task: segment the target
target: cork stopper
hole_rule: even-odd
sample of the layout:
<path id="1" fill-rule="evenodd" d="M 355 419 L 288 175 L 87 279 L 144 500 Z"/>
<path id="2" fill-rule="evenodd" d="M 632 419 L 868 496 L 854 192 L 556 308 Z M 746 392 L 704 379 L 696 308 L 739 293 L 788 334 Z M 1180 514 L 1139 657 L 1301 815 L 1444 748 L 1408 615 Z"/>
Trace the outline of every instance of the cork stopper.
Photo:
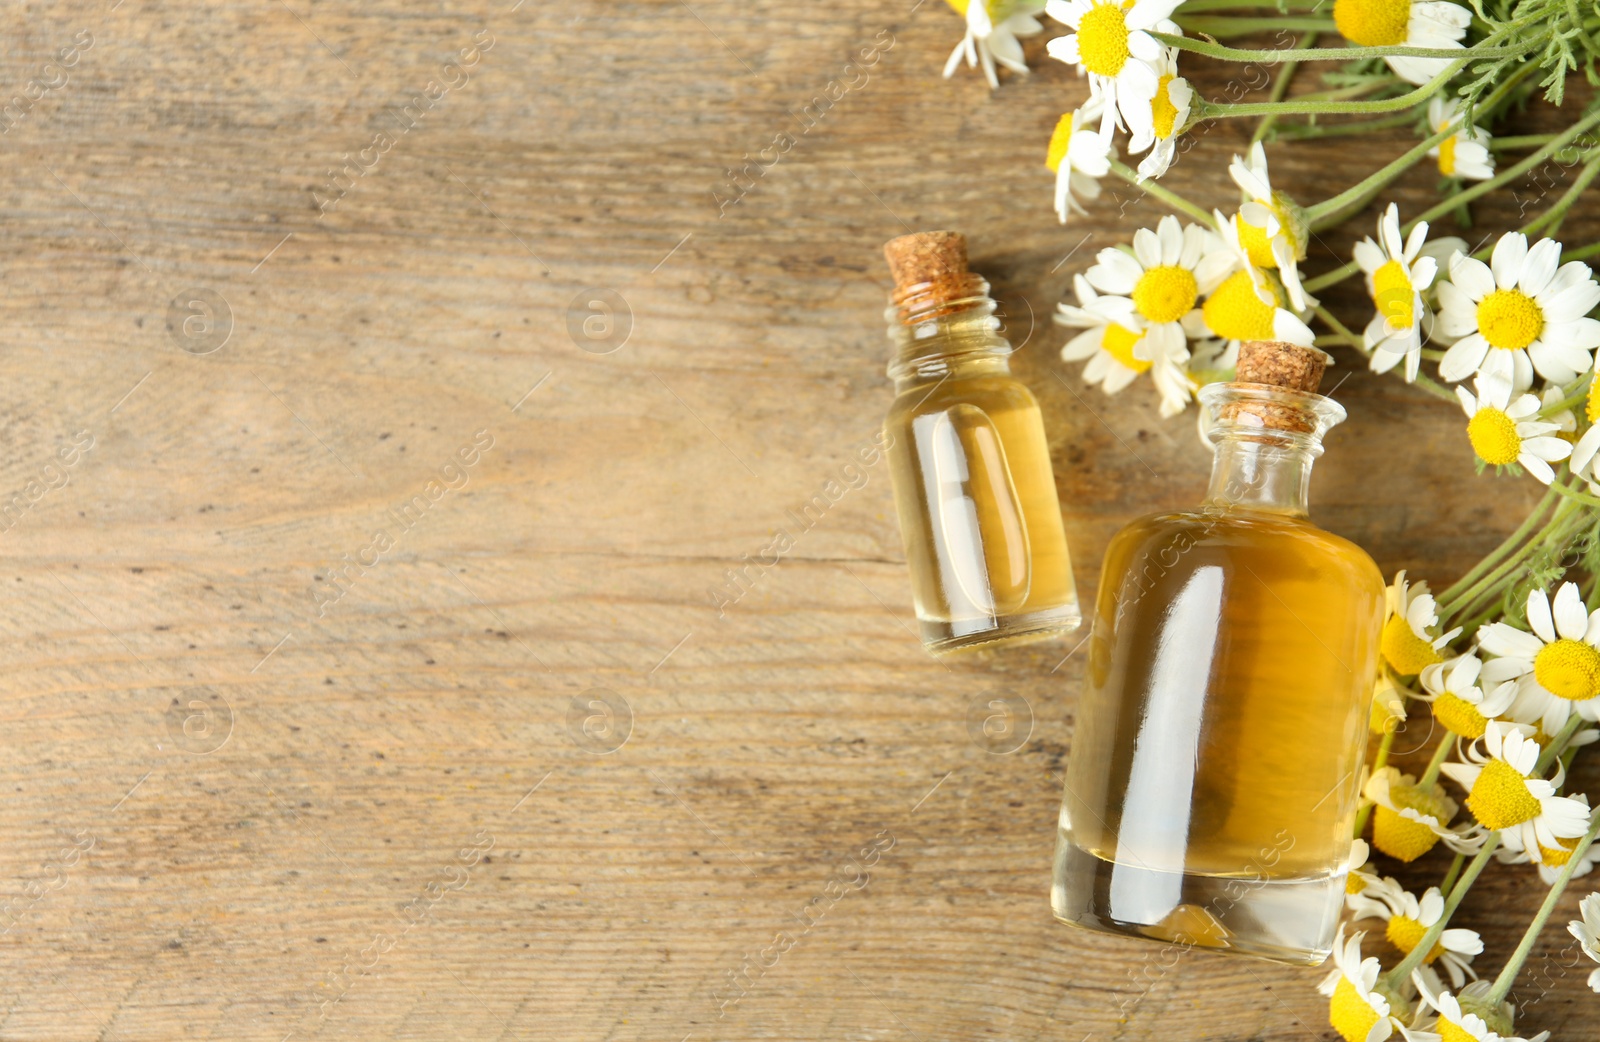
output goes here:
<path id="1" fill-rule="evenodd" d="M 1266 384 L 1309 393 L 1316 393 L 1326 366 L 1326 354 L 1313 347 L 1304 347 L 1287 342 L 1254 340 L 1244 342 L 1240 349 L 1235 380 L 1239 382 Z"/>
<path id="2" fill-rule="evenodd" d="M 1234 383 L 1264 385 L 1293 391 L 1316 394 L 1325 369 L 1327 356 L 1315 347 L 1305 347 L 1286 342 L 1256 340 L 1243 342 L 1240 349 Z M 1292 405 L 1249 400 L 1229 402 L 1221 411 L 1221 420 L 1238 421 L 1250 416 L 1248 422 L 1268 428 L 1305 433 L 1315 429 L 1315 422 L 1303 409 Z"/>
<path id="3" fill-rule="evenodd" d="M 940 230 L 915 233 L 898 237 L 885 244 L 883 249 L 896 285 L 892 295 L 902 321 L 924 320 L 950 313 L 957 309 L 941 307 L 945 303 L 973 296 L 979 279 L 969 271 L 965 237 L 959 232 Z"/>
<path id="4" fill-rule="evenodd" d="M 883 247 L 898 293 L 923 283 L 957 281 L 969 271 L 965 237 L 957 232 L 940 230 L 914 233 L 892 239 Z"/>

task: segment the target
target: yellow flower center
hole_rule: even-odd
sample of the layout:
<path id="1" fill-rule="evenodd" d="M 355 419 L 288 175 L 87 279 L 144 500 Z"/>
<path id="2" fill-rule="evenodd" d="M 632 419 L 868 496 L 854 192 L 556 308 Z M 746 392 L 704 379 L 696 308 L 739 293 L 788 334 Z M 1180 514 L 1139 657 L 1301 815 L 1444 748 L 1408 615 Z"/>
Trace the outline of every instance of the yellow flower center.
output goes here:
<path id="1" fill-rule="evenodd" d="M 1439 1035 L 1441 1042 L 1480 1042 L 1480 1038 L 1471 1034 L 1468 1030 L 1440 1017 L 1434 1029 Z"/>
<path id="2" fill-rule="evenodd" d="M 1368 881 L 1361 872 L 1352 871 L 1347 875 L 1345 892 L 1348 894 L 1361 894 L 1367 885 Z"/>
<path id="3" fill-rule="evenodd" d="M 1264 228 L 1248 223 L 1241 218 L 1239 222 L 1240 242 L 1252 263 L 1259 268 L 1277 268 L 1277 260 L 1272 251 L 1270 241 Z"/>
<path id="4" fill-rule="evenodd" d="M 1543 331 L 1544 317 L 1539 305 L 1528 295 L 1517 289 L 1496 289 L 1484 297 L 1477 306 L 1478 329 L 1493 347 L 1508 350 L 1519 350 L 1528 347 Z"/>
<path id="5" fill-rule="evenodd" d="M 1441 662 L 1442 658 L 1429 642 L 1417 636 L 1405 618 L 1397 614 L 1390 617 L 1383 627 L 1380 639 L 1380 651 L 1395 672 L 1403 676 L 1416 675 L 1427 666 Z"/>
<path id="6" fill-rule="evenodd" d="M 1391 259 L 1378 268 L 1373 274 L 1373 297 L 1379 314 L 1383 316 L 1391 329 L 1410 329 L 1414 323 L 1415 309 L 1415 291 L 1407 268 L 1399 261 Z"/>
<path id="7" fill-rule="evenodd" d="M 1169 86 L 1176 77 L 1171 73 L 1161 75 L 1158 84 L 1158 89 L 1152 102 L 1152 112 L 1154 128 L 1157 137 L 1162 140 L 1171 138 L 1176 128 L 1178 109 L 1169 96 Z"/>
<path id="8" fill-rule="evenodd" d="M 1103 348 L 1118 362 L 1137 373 L 1142 373 L 1151 368 L 1152 362 L 1136 358 L 1132 351 L 1143 335 L 1113 322 L 1106 325 L 1102 341 Z"/>
<path id="9" fill-rule="evenodd" d="M 1479 458 L 1492 465 L 1506 465 L 1516 461 L 1521 452 L 1522 440 L 1515 423 L 1503 410 L 1489 406 L 1481 406 L 1469 421 L 1467 429 L 1470 442 Z"/>
<path id="10" fill-rule="evenodd" d="M 1142 316 L 1154 323 L 1176 322 L 1193 309 L 1198 297 L 1198 285 L 1194 274 L 1184 267 L 1173 265 L 1163 265 L 1148 269 L 1136 283 L 1132 295 L 1133 302 Z"/>
<path id="11" fill-rule="evenodd" d="M 1454 176 L 1456 168 L 1456 156 L 1457 136 L 1453 136 L 1443 139 L 1439 146 L 1438 167 L 1442 175 L 1447 177 Z"/>
<path id="12" fill-rule="evenodd" d="M 1250 224 L 1241 217 L 1239 221 L 1240 243 L 1255 266 L 1264 269 L 1276 268 L 1278 263 L 1265 228 Z M 1291 210 L 1292 204 L 1288 198 L 1280 192 L 1274 192 L 1271 200 L 1255 200 L 1272 209 L 1280 228 L 1280 234 L 1288 246 L 1292 255 L 1298 259 L 1303 259 L 1305 255 Z"/>
<path id="13" fill-rule="evenodd" d="M 1373 845 L 1382 852 L 1407 863 L 1415 860 L 1436 845 L 1440 837 L 1428 824 L 1400 815 L 1399 810 L 1408 809 L 1428 816 L 1442 824 L 1447 824 L 1444 805 L 1437 795 L 1438 789 L 1435 785 L 1435 795 L 1430 795 L 1413 785 L 1408 785 L 1396 779 L 1390 786 L 1389 796 L 1394 809 L 1380 805 L 1375 808 Z"/>
<path id="14" fill-rule="evenodd" d="M 1485 733 L 1487 720 L 1473 704 L 1450 692 L 1445 692 L 1435 698 L 1432 708 L 1435 718 L 1448 730 L 1457 735 L 1473 740 L 1482 737 Z"/>
<path id="15" fill-rule="evenodd" d="M 1409 955 L 1422 940 L 1428 928 L 1412 917 L 1396 915 L 1390 919 L 1386 929 L 1386 936 L 1401 953 Z M 1436 943 L 1423 959 L 1424 964 L 1430 964 L 1446 951 L 1441 943 Z"/>
<path id="16" fill-rule="evenodd" d="M 1547 691 L 1556 696 L 1573 701 L 1585 701 L 1600 695 L 1600 651 L 1584 641 L 1562 638 L 1546 645 L 1539 651 L 1534 660 L 1535 679 Z"/>
<path id="17" fill-rule="evenodd" d="M 1466 801 L 1468 807 L 1480 823 L 1493 831 L 1508 828 L 1537 818 L 1542 812 L 1541 803 L 1529 792 L 1525 779 L 1518 771 L 1503 760 L 1497 758 L 1489 761 L 1481 771 Z"/>
<path id="18" fill-rule="evenodd" d="M 985 9 L 989 16 L 991 23 L 996 25 L 1005 20 L 1000 9 L 1005 5 L 1006 0 L 985 0 Z M 968 12 L 969 0 L 947 0 L 950 6 L 964 18 Z"/>
<path id="19" fill-rule="evenodd" d="M 1570 859 L 1579 841 L 1576 837 L 1570 839 L 1557 837 L 1559 846 L 1553 849 L 1540 844 L 1538 846 L 1543 864 L 1556 868 L 1564 867 Z"/>
<path id="20" fill-rule="evenodd" d="M 1336 0 L 1334 7 L 1334 21 L 1340 33 L 1351 42 L 1364 46 L 1394 46 L 1405 42 L 1411 10 L 1411 0 Z"/>
<path id="21" fill-rule="evenodd" d="M 1366 1037 L 1380 1018 L 1378 1013 L 1358 991 L 1348 977 L 1341 976 L 1331 997 L 1329 1019 L 1331 1025 L 1346 1042 L 1365 1042 Z"/>
<path id="22" fill-rule="evenodd" d="M 1109 77 L 1119 74 L 1129 57 L 1129 33 L 1122 8 L 1116 3 L 1102 2 L 1094 5 L 1081 19 L 1078 29 L 1078 44 L 1081 63 L 1091 73 Z"/>
<path id="23" fill-rule="evenodd" d="M 1229 340 L 1272 340 L 1275 307 L 1261 301 L 1257 295 L 1251 274 L 1240 270 L 1230 276 L 1212 293 L 1203 306 L 1203 316 L 1206 324 L 1216 336 Z"/>
<path id="24" fill-rule="evenodd" d="M 1406 717 L 1403 700 L 1395 693 L 1395 689 L 1390 688 L 1386 691 L 1381 691 L 1374 697 L 1369 715 L 1368 725 L 1371 733 L 1377 735 L 1384 735 L 1394 730 Z"/>
<path id="25" fill-rule="evenodd" d="M 1073 113 L 1066 113 L 1061 116 L 1053 132 L 1048 146 L 1046 164 L 1050 172 L 1057 172 L 1065 159 L 1073 130 Z"/>
<path id="26" fill-rule="evenodd" d="M 1600 422 L 1600 372 L 1592 379 L 1587 399 L 1586 414 L 1590 423 Z"/>

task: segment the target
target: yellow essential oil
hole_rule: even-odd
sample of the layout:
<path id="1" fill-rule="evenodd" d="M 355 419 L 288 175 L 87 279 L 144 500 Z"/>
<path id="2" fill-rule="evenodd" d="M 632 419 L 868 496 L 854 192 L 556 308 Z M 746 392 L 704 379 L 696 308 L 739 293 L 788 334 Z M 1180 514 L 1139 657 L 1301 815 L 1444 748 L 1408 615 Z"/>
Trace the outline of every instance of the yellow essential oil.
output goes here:
<path id="1" fill-rule="evenodd" d="M 1074 925 L 1304 964 L 1320 963 L 1330 950 L 1342 905 L 1384 603 L 1382 576 L 1364 550 L 1314 526 L 1306 516 L 1307 480 L 1324 431 L 1345 415 L 1331 399 L 1267 382 L 1210 385 L 1201 398 L 1217 417 L 1211 433 L 1216 453 L 1210 493 L 1198 511 L 1150 515 L 1123 528 L 1107 549 L 1089 648 L 1086 687 L 1076 723 L 1063 798 L 1052 901 L 1057 918 Z"/>
<path id="2" fill-rule="evenodd" d="M 886 246 L 899 286 L 888 314 L 895 351 L 889 369 L 898 393 L 885 422 L 887 450 L 916 611 L 926 648 L 937 654 L 980 645 L 1048 638 L 1076 628 L 1080 614 L 1040 410 L 1032 393 L 1008 371 L 1011 346 L 997 331 L 999 324 L 985 281 L 965 270 L 965 244 L 956 233 L 922 233 L 895 240 Z"/>

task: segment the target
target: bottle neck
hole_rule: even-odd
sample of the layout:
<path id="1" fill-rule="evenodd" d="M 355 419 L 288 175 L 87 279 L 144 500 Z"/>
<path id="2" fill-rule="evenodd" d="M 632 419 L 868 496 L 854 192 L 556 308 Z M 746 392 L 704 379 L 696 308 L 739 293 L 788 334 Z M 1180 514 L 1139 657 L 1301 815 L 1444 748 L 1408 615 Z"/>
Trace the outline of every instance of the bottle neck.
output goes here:
<path id="1" fill-rule="evenodd" d="M 1198 391 L 1207 430 L 1206 436 L 1214 448 L 1213 469 L 1203 508 L 1223 512 L 1243 510 L 1306 518 L 1312 465 L 1322 451 L 1322 437 L 1328 429 L 1344 419 L 1346 413 L 1336 402 L 1320 395 L 1261 384 L 1233 382 L 1208 384 Z"/>
<path id="2" fill-rule="evenodd" d="M 1009 372 L 1008 355 L 1015 349 L 999 332 L 1002 322 L 995 314 L 996 303 L 988 294 L 988 282 L 969 273 L 949 282 L 920 284 L 892 294 L 886 314 L 891 350 L 887 372 L 901 390 L 920 383 L 967 376 Z"/>
<path id="3" fill-rule="evenodd" d="M 1251 510 L 1300 517 L 1308 516 L 1308 496 L 1311 471 L 1317 452 L 1308 436 L 1288 434 L 1265 436 L 1258 434 L 1228 433 L 1216 437 L 1212 473 L 1204 504 L 1207 509 L 1224 511 Z"/>

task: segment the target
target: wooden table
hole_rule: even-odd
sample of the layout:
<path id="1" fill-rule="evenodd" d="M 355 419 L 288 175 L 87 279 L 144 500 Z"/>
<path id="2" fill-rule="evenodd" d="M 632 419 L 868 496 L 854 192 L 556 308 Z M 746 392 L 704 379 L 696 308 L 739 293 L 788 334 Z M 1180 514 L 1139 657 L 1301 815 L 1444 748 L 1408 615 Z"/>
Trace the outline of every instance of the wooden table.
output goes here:
<path id="1" fill-rule="evenodd" d="M 1196 502 L 1207 468 L 1192 416 L 1162 422 L 1147 384 L 1108 401 L 1056 358 L 1064 334 L 1047 319 L 1075 270 L 1162 210 L 1124 188 L 1066 229 L 1052 215 L 1044 141 L 1083 84 L 1031 44 L 1036 74 L 991 94 L 978 75 L 937 76 L 961 22 L 940 2 L 505 2 L 437 5 L 256 0 L 230 5 L 73 1 L 15 6 L 5 16 L 5 209 L 3 543 L 5 692 L 0 1039 L 139 1039 L 1281 1039 L 1329 1037 L 1315 973 L 1147 947 L 1055 926 L 1045 901 L 1058 794 L 1081 677 L 1073 641 L 941 666 L 918 648 L 886 473 L 874 467 L 721 613 L 712 597 L 873 434 L 886 407 L 883 240 L 920 227 L 965 229 L 1023 348 L 1017 370 L 1041 398 L 1084 597 L 1108 537 L 1136 513 Z M 1381 564 L 1447 583 L 1510 529 L 1535 498 L 1530 480 L 1475 478 L 1459 414 L 1342 356 L 1350 422 L 1332 436 L 1314 496 L 1322 523 L 1367 545 Z M 1318 199 L 1405 147 L 1399 137 L 1273 151 L 1273 176 L 1302 200 Z M 1493 869 L 1463 913 L 1501 958 L 1541 897 L 1530 870 Z M 1215 126 L 1170 181 L 1209 205 L 1233 200 L 1223 167 L 1249 128 Z M 1544 962 L 1556 979 L 1526 1022 L 1577 1038 L 1585 970 Z M 986 747 L 968 721 L 1000 699 L 1031 729 L 1019 749 Z M 793 142 L 731 205 L 728 173 L 787 133 Z M 1345 254 L 1366 220 L 1314 247 L 1312 271 Z M 1516 223 L 1510 198 L 1476 212 L 1485 231 Z M 1397 195 L 1415 213 L 1434 189 L 1421 171 Z M 1443 871 L 1438 854 L 1400 875 L 1419 888 Z M 1228 73 L 1194 63 L 1202 92 L 1220 95 Z M 845 79 L 853 84 L 820 116 L 812 102 Z M 1356 296 L 1330 295 L 1354 322 L 1366 317 Z M 1553 929 L 1535 960 L 1566 945 Z"/>

